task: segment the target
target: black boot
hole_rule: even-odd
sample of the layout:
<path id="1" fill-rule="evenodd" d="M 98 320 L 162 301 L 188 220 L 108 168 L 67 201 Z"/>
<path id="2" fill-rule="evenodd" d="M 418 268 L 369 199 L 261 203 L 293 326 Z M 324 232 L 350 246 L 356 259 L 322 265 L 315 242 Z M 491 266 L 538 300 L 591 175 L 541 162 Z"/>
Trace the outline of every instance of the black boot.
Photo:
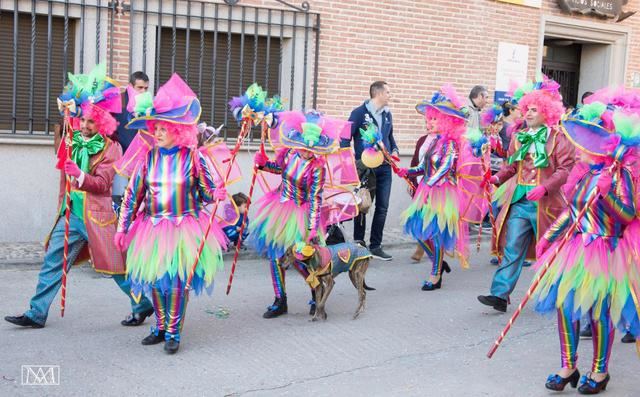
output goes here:
<path id="1" fill-rule="evenodd" d="M 311 299 L 309 303 L 310 307 L 310 309 L 309 313 L 311 316 L 315 315 L 316 309 L 316 297 L 315 290 L 312 290 L 311 293 L 312 298 Z"/>
<path id="2" fill-rule="evenodd" d="M 288 310 L 287 305 L 287 301 L 286 294 L 280 298 L 276 298 L 273 304 L 268 307 L 267 311 L 263 314 L 263 318 L 274 318 L 287 313 Z"/>
<path id="3" fill-rule="evenodd" d="M 151 332 L 151 334 L 146 337 L 141 341 L 142 345 L 153 345 L 158 344 L 164 341 L 165 339 L 165 332 L 166 331 L 162 330 L 158 331 L 158 335 L 155 334 L 155 332 Z"/>
<path id="4" fill-rule="evenodd" d="M 180 342 L 172 338 L 165 342 L 164 349 L 167 354 L 174 354 L 178 351 Z"/>

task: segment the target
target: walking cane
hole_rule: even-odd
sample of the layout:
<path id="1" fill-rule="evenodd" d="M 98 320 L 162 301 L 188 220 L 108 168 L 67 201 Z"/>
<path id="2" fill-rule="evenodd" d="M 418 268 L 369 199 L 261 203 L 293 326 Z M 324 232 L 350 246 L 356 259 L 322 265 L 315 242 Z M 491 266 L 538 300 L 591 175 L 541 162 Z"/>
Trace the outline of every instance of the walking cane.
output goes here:
<path id="1" fill-rule="evenodd" d="M 251 130 L 251 119 L 243 119 L 240 131 L 239 132 L 235 146 L 231 152 L 230 158 L 228 159 L 229 165 L 222 185 L 225 186 L 229 177 L 237 154 L 245 138 Z M 215 220 L 215 216 L 220 200 L 215 200 L 215 202 L 210 216 L 208 225 L 200 243 L 192 268 L 187 281 L 185 290 L 188 290 L 191 283 L 207 239 L 212 225 Z"/>
<path id="2" fill-rule="evenodd" d="M 70 224 L 71 202 L 71 177 L 65 173 L 65 226 L 64 235 L 63 258 L 61 289 L 61 317 L 64 317 L 66 302 L 66 292 L 69 244 Z M 69 121 L 69 109 L 65 108 L 64 113 L 63 130 L 63 134 L 65 137 L 66 153 L 67 159 L 70 159 L 72 154 L 73 128 L 70 128 Z"/>
<path id="3" fill-rule="evenodd" d="M 240 229 L 233 260 L 228 284 L 226 290 L 226 294 L 229 295 L 231 288 L 237 263 L 240 249 L 243 239 L 243 233 L 247 223 L 249 207 L 251 205 L 253 193 L 259 169 L 257 165 L 254 163 L 252 174 L 252 176 L 245 213 Z M 260 151 L 264 153 L 264 143 L 268 129 L 267 123 L 263 120 L 261 124 L 262 129 L 261 134 Z"/>
<path id="4" fill-rule="evenodd" d="M 487 354 L 487 358 L 491 358 L 504 339 L 513 324 L 518 317 L 537 287 L 539 283 L 550 267 L 561 249 L 569 240 L 572 236 L 578 225 L 584 216 L 587 210 L 595 201 L 599 194 L 599 189 L 596 189 L 584 206 L 579 212 L 574 222 L 570 228 L 565 234 L 561 242 L 556 247 L 552 255 L 546 262 L 545 266 L 541 269 L 514 313 Z"/>

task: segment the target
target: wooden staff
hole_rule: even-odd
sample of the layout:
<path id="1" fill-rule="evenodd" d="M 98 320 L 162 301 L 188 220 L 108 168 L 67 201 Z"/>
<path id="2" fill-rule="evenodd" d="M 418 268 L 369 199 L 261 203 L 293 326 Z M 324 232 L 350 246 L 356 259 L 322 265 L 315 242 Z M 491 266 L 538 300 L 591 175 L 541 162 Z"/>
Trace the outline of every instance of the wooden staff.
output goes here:
<path id="1" fill-rule="evenodd" d="M 229 178 L 237 154 L 245 138 L 251 130 L 252 123 L 251 119 L 243 119 L 240 131 L 239 132 L 235 146 L 231 152 L 231 157 L 226 161 L 229 161 L 229 165 L 222 185 L 225 186 Z M 215 220 L 215 216 L 220 200 L 215 200 L 214 206 L 210 215 L 208 226 L 203 236 L 198 249 L 196 257 L 192 266 L 192 270 L 188 278 L 186 285 L 186 290 L 190 289 L 189 288 L 196 270 L 197 265 L 199 261 L 212 225 Z"/>
<path id="2" fill-rule="evenodd" d="M 599 194 L 599 190 L 597 188 L 594 193 L 579 212 L 575 221 L 570 228 L 565 234 L 561 242 L 556 247 L 553 253 L 546 262 L 545 266 L 541 269 L 514 313 L 487 354 L 487 358 L 491 358 L 503 340 L 513 324 L 520 314 L 526 304 L 539 284 L 541 280 L 553 263 L 556 257 L 560 251 L 573 235 L 578 225 L 586 213 L 587 209 L 592 206 Z"/>
<path id="3" fill-rule="evenodd" d="M 69 238 L 70 230 L 71 197 L 71 177 L 65 173 L 65 228 L 64 235 L 63 258 L 61 289 L 61 317 L 64 317 L 66 302 L 66 290 L 68 267 Z M 63 130 L 63 134 L 65 138 L 66 152 L 67 159 L 71 159 L 72 153 L 73 129 L 69 126 L 69 109 L 65 108 L 64 113 Z"/>
<path id="4" fill-rule="evenodd" d="M 230 292 L 238 259 L 241 245 L 242 245 L 243 235 L 248 219 L 248 212 L 250 207 L 254 189 L 259 169 L 256 163 L 254 164 L 248 198 L 246 205 L 245 215 L 241 224 L 237 243 L 233 260 L 229 279 L 226 291 L 227 296 Z M 267 123 L 263 120 L 261 124 L 262 129 L 261 134 L 260 151 L 264 153 L 264 143 L 268 129 Z"/>

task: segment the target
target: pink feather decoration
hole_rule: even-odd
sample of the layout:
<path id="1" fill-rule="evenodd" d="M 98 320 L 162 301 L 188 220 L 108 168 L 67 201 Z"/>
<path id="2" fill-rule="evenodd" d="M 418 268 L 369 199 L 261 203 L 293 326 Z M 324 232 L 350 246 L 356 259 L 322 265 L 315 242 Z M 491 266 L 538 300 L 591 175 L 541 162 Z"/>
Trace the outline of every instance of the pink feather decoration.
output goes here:
<path id="1" fill-rule="evenodd" d="M 448 98 L 449 98 L 454 105 L 458 108 L 464 107 L 465 103 L 459 97 L 455 89 L 451 84 L 447 83 L 441 88 L 441 92 Z"/>

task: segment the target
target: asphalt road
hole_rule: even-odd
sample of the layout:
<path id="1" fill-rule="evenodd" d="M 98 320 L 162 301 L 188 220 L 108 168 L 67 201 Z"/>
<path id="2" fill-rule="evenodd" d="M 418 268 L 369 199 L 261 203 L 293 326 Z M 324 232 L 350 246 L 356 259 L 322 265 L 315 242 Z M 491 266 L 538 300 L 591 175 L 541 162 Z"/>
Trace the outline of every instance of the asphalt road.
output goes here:
<path id="1" fill-rule="evenodd" d="M 289 315 L 267 321 L 260 316 L 273 299 L 267 268 L 263 261 L 249 260 L 239 263 L 231 296 L 225 296 L 226 274 L 221 275 L 212 297 L 193 298 L 189 304 L 180 352 L 174 356 L 165 355 L 161 345 L 145 347 L 139 342 L 148 333 L 150 321 L 138 328 L 125 328 L 119 324 L 129 310 L 127 300 L 114 283 L 85 268 L 75 268 L 70 274 L 65 319 L 60 318 L 58 300 L 54 305 L 45 329 L 20 329 L 4 321 L 0 323 L 0 396 L 42 395 L 89 396 L 115 395 L 356 396 L 549 396 L 544 386 L 547 375 L 557 370 L 560 363 L 555 317 L 541 317 L 527 307 L 492 360 L 485 358 L 489 348 L 509 317 L 478 304 L 475 295 L 486 294 L 494 268 L 489 264 L 485 246 L 472 260 L 472 270 L 463 270 L 454 262 L 453 273 L 445 275 L 443 289 L 433 292 L 421 292 L 420 285 L 427 272 L 427 263 L 410 263 L 411 250 L 393 251 L 395 258 L 392 262 L 373 261 L 367 275 L 367 283 L 378 290 L 369 292 L 366 311 L 355 322 L 351 318 L 357 302 L 356 292 L 345 275 L 340 276 L 327 305 L 328 321 L 317 323 L 309 322 L 307 301 L 310 295 L 298 273 L 288 271 Z M 632 345 L 622 345 L 617 334 L 610 366 L 612 379 L 604 396 L 640 396 L 640 361 Z M 35 287 L 37 270 L 13 266 L 0 269 L 0 315 L 24 312 Z M 46 365 L 59 365 L 59 386 L 22 386 L 22 365 Z M 589 371 L 592 348 L 590 340 L 581 342 L 580 372 Z M 534 272 L 525 269 L 508 314 L 512 313 Z M 572 389 L 564 394 L 578 394 Z"/>

